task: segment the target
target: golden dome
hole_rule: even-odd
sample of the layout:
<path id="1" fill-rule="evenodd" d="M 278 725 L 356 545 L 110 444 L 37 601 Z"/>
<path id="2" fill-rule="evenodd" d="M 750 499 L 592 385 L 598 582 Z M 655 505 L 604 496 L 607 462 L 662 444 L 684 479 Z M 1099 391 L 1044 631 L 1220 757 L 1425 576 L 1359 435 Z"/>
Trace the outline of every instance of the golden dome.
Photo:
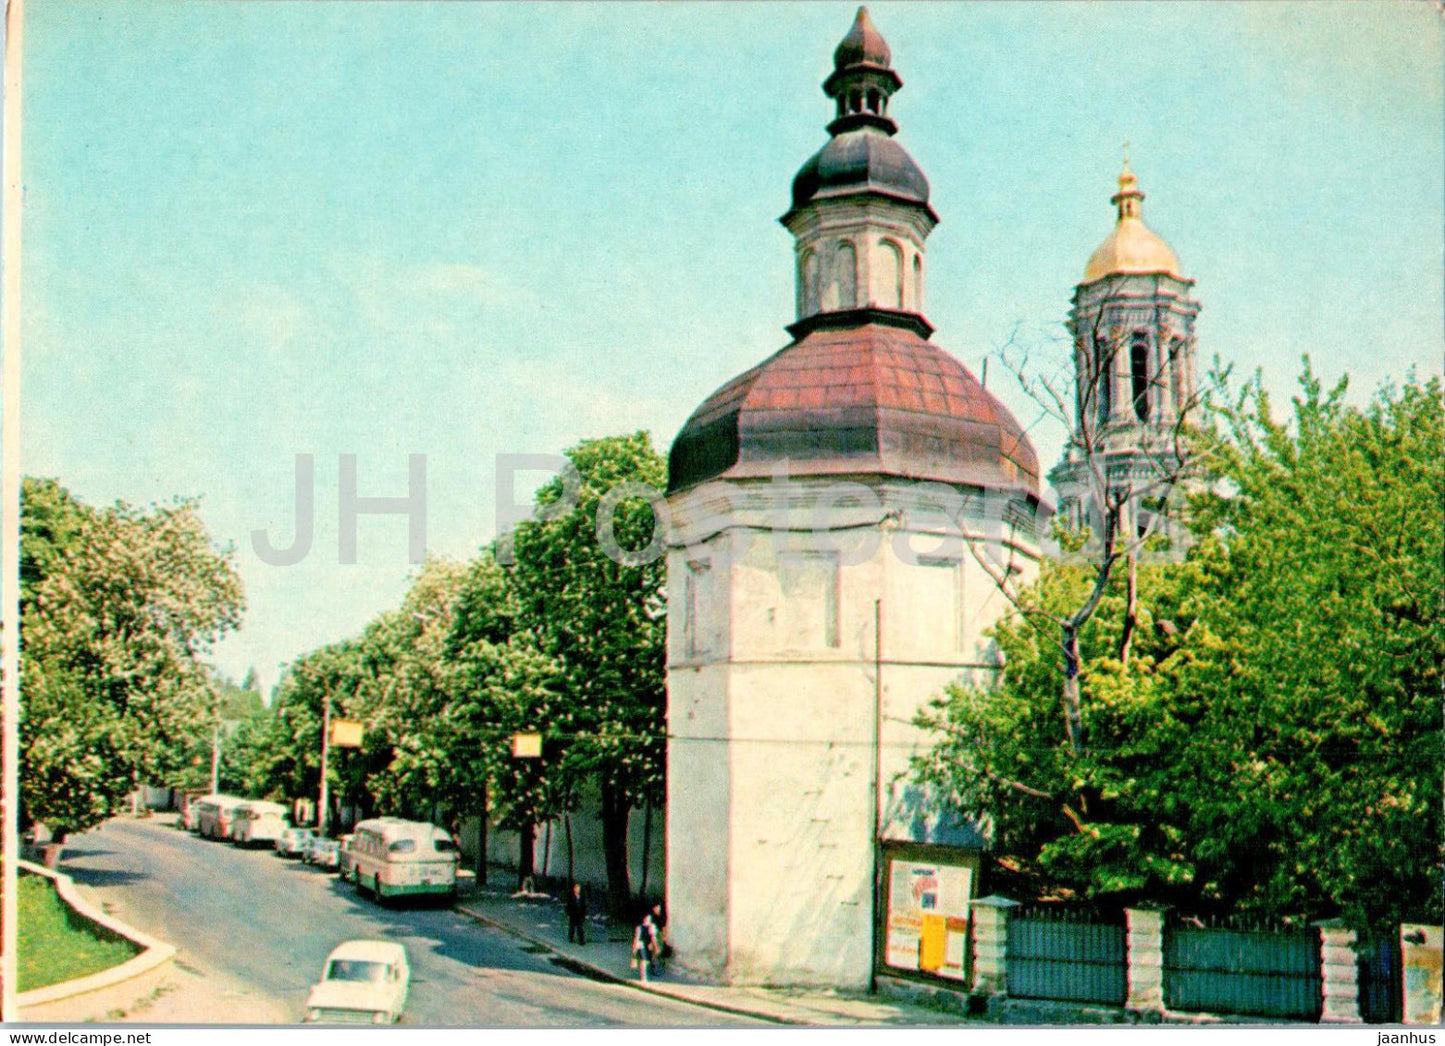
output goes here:
<path id="1" fill-rule="evenodd" d="M 1110 199 L 1118 207 L 1118 219 L 1115 227 L 1088 259 L 1083 281 L 1087 283 L 1114 274 L 1164 273 L 1181 279 L 1178 260 L 1171 248 L 1144 224 L 1140 215 L 1140 204 L 1145 194 L 1137 188 L 1137 179 L 1126 161 L 1119 177 L 1119 192 Z"/>

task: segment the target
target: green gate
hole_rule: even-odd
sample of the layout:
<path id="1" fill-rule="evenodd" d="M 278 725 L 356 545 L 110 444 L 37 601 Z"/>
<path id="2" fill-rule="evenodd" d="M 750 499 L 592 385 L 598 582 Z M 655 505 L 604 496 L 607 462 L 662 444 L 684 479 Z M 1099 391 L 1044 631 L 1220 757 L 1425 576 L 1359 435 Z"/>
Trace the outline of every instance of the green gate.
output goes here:
<path id="1" fill-rule="evenodd" d="M 1271 1017 L 1318 1021 L 1323 1007 L 1319 933 L 1314 929 L 1275 929 L 1211 926 L 1171 919 L 1164 930 L 1164 993 L 1167 1009 L 1184 1012 Z"/>
<path id="2" fill-rule="evenodd" d="M 1125 930 L 1121 917 L 1111 919 L 1092 913 L 1022 907 L 1011 912 L 1008 923 L 1007 993 L 1013 997 L 1122 1006 L 1127 996 L 1127 962 Z"/>

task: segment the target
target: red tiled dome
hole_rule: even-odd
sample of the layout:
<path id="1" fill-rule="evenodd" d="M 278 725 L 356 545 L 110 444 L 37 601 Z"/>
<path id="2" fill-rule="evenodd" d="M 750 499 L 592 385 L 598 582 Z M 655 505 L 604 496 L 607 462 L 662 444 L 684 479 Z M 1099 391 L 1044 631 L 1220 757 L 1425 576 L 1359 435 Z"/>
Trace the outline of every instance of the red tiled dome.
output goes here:
<path id="1" fill-rule="evenodd" d="M 837 329 L 816 329 L 716 391 L 692 414 L 672 445 L 669 466 L 669 493 L 717 478 L 768 477 L 777 462 L 787 459 L 789 476 L 884 475 L 977 486 L 1022 488 L 1037 496 L 1039 472 L 1035 451 L 1010 412 L 986 391 L 962 364 L 909 328 L 874 322 Z"/>

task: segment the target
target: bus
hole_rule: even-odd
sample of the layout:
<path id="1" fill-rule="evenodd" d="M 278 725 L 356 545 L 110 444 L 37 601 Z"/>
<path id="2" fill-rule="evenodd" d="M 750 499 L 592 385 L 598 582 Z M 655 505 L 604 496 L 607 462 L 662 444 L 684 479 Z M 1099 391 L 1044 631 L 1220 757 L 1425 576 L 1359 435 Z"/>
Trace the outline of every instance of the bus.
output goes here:
<path id="1" fill-rule="evenodd" d="M 204 797 L 195 804 L 195 830 L 203 837 L 214 839 L 228 838 L 235 808 L 246 800 L 225 794 L 217 794 Z"/>
<path id="2" fill-rule="evenodd" d="M 449 833 L 433 824 L 385 817 L 360 821 L 355 828 L 348 849 L 358 892 L 370 892 L 378 900 L 400 896 L 430 895 L 455 896 L 459 852 L 455 841 Z"/>

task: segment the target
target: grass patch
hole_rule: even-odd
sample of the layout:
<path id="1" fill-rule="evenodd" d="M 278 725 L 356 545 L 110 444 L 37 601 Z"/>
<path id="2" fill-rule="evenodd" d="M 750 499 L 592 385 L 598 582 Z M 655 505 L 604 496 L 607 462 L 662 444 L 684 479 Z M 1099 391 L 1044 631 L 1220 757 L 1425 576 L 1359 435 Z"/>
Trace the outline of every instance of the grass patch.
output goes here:
<path id="1" fill-rule="evenodd" d="M 17 991 L 23 992 L 96 973 L 127 961 L 141 951 L 134 943 L 119 937 L 73 912 L 60 898 L 49 880 L 37 875 L 22 875 L 17 882 Z"/>

